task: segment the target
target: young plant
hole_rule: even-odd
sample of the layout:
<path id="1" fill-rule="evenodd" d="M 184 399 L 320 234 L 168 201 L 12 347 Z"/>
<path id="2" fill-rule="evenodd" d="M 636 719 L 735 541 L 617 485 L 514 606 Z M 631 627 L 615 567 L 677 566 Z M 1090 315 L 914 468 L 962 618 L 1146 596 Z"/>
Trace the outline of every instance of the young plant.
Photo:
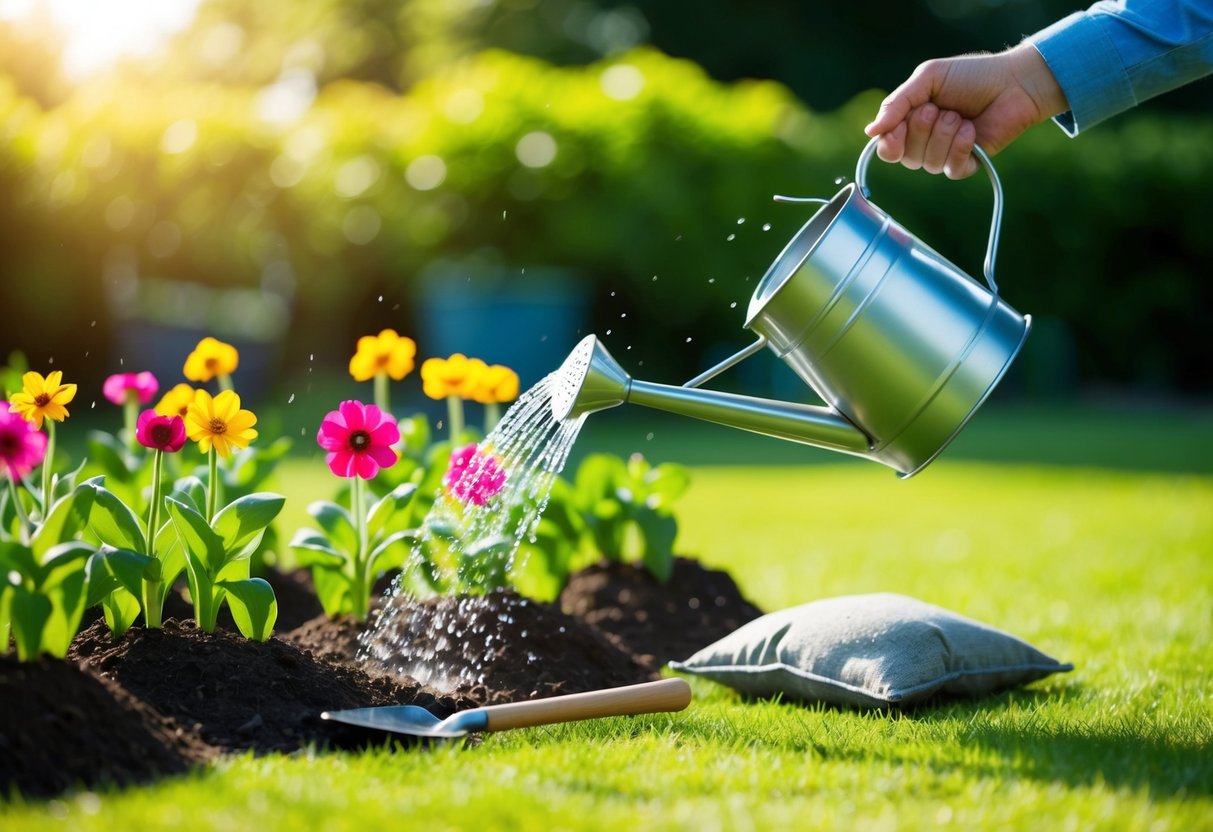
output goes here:
<path id="1" fill-rule="evenodd" d="M 162 516 L 164 456 L 179 452 L 187 439 L 184 423 L 180 416 L 165 417 L 147 409 L 138 416 L 135 431 L 137 442 L 152 451 L 151 495 L 145 524 L 130 506 L 102 485 L 96 485 L 91 518 L 92 532 L 104 545 L 91 562 L 90 601 L 101 603 L 107 623 L 115 638 L 121 637 L 142 611 L 145 627 L 153 629 L 161 627 L 163 604 L 177 577 L 186 567 L 185 556 L 170 522 Z"/>
<path id="2" fill-rule="evenodd" d="M 29 408 L 20 410 L 0 401 L 0 464 L 7 488 L 0 497 L 0 615 L 0 652 L 6 651 L 11 637 L 16 643 L 19 661 L 33 660 L 44 652 L 62 658 L 78 630 L 86 602 L 88 585 L 87 564 L 96 547 L 76 539 L 88 524 L 95 480 L 75 485 L 76 472 L 46 480 L 43 488 L 19 484 L 40 465 L 49 465 L 49 438 L 36 428 Z"/>
<path id="3" fill-rule="evenodd" d="M 214 630 L 220 606 L 226 601 L 238 628 L 246 637 L 262 641 L 270 636 L 277 614 L 277 603 L 271 586 L 263 579 L 250 577 L 250 556 L 257 547 L 265 531 L 279 513 L 286 499 L 278 494 L 258 492 L 241 497 L 218 509 L 218 455 L 227 458 L 234 449 L 244 448 L 257 436 L 254 413 L 240 408 L 240 398 L 229 389 L 212 398 L 206 390 L 199 390 L 186 415 L 186 433 L 208 457 L 209 474 L 204 494 L 170 496 L 166 502 L 169 517 L 185 555 L 189 587 L 198 627 L 207 633 Z"/>
<path id="4" fill-rule="evenodd" d="M 583 523 L 582 540 L 607 559 L 628 562 L 640 562 L 660 582 L 668 581 L 673 569 L 673 549 L 677 534 L 677 521 L 672 511 L 672 504 L 684 494 L 689 484 L 689 474 L 684 467 L 669 463 L 652 466 L 639 454 L 634 454 L 626 461 L 610 454 L 593 454 L 582 461 L 576 472 L 571 499 Z"/>
<path id="5" fill-rule="evenodd" d="M 317 438 L 318 444 L 327 451 L 326 462 L 334 475 L 351 481 L 349 510 L 335 502 L 317 501 L 307 508 L 322 530 L 300 529 L 290 544 L 300 564 L 311 567 L 318 597 L 328 616 L 351 615 L 364 622 L 369 614 L 371 590 L 376 580 L 387 571 L 402 566 L 416 531 L 399 526 L 408 517 L 417 486 L 410 482 L 400 484 L 367 509 L 367 484 L 384 468 L 390 469 L 399 459 L 392 447 L 401 439 L 396 420 L 377 406 L 355 401 L 345 401 L 323 419 Z"/>

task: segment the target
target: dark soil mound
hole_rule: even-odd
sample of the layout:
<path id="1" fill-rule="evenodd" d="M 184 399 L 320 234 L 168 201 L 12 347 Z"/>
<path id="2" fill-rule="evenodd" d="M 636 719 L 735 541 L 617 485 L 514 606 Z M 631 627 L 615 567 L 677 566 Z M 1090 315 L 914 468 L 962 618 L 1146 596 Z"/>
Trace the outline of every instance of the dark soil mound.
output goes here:
<path id="1" fill-rule="evenodd" d="M 249 641 L 232 632 L 201 633 L 192 623 L 169 619 L 162 630 L 133 629 L 115 644 L 102 622 L 96 622 L 76 638 L 69 658 L 79 661 L 83 669 L 115 683 L 165 716 L 222 750 L 293 751 L 310 742 L 338 745 L 358 744 L 367 738 L 320 719 L 325 710 L 407 703 L 420 705 L 444 716 L 471 704 L 429 692 L 409 678 L 389 679 L 319 659 L 291 644 L 274 637 L 263 643 Z"/>
<path id="2" fill-rule="evenodd" d="M 586 621 L 605 633 L 647 667 L 656 670 L 671 660 L 682 660 L 764 613 L 742 596 L 738 587 L 727 573 L 706 568 L 694 559 L 676 558 L 670 582 L 662 586 L 642 567 L 611 561 L 603 561 L 573 575 L 559 599 L 561 609 Z"/>
<path id="3" fill-rule="evenodd" d="M 420 601 L 399 596 L 385 610 L 383 622 L 369 637 L 370 665 L 398 677 L 418 679 L 430 686 L 487 703 L 532 699 L 639 683 L 657 678 L 651 669 L 645 668 L 589 625 L 560 611 L 553 605 L 526 599 L 508 590 L 497 590 L 482 596 L 439 597 Z"/>
<path id="4" fill-rule="evenodd" d="M 21 664 L 10 658 L 0 658 L 0 794 L 5 795 L 14 787 L 29 796 L 49 796 L 74 787 L 143 782 L 157 775 L 178 773 L 214 755 L 216 751 L 184 731 L 111 682 L 91 676 L 70 663 L 47 659 Z"/>

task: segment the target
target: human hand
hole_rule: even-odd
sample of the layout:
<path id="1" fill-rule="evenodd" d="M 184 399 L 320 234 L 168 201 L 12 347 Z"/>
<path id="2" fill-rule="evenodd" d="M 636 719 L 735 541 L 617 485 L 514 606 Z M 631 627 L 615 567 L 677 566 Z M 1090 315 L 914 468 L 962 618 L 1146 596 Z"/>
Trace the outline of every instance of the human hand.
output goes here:
<path id="1" fill-rule="evenodd" d="M 864 128 L 867 135 L 880 138 L 876 152 L 883 160 L 946 175 L 953 180 L 967 177 L 977 170 L 978 163 L 971 151 L 976 142 L 991 156 L 999 152 L 1030 127 L 1068 109 L 1066 100 L 1046 63 L 1034 47 L 1026 43 L 999 54 L 974 55 L 932 60 L 921 64 L 908 79 L 884 99 L 874 120 Z"/>

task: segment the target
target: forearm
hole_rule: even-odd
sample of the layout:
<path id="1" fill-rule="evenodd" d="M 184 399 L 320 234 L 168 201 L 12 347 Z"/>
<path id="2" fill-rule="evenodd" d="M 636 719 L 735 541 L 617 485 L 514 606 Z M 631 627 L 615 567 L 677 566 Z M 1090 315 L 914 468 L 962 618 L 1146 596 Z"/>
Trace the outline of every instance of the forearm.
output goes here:
<path id="1" fill-rule="evenodd" d="M 1213 0 L 1126 0 L 1112 3 L 1105 0 L 1085 11 L 1072 14 L 1026 40 L 1040 52 L 1063 92 L 1070 108 L 1055 120 L 1071 136 L 1144 101 L 1213 72 Z"/>

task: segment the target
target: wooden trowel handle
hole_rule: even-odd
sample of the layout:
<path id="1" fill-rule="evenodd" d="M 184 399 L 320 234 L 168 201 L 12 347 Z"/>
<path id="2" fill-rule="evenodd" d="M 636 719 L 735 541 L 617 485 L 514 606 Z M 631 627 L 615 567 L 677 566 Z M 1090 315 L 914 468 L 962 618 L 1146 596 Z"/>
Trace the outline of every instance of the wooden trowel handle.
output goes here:
<path id="1" fill-rule="evenodd" d="M 485 707 L 481 709 L 487 718 L 486 731 L 497 731 L 602 717 L 678 711 L 686 708 L 692 699 L 691 689 L 684 679 L 670 678 L 659 681 L 616 688 Z"/>

